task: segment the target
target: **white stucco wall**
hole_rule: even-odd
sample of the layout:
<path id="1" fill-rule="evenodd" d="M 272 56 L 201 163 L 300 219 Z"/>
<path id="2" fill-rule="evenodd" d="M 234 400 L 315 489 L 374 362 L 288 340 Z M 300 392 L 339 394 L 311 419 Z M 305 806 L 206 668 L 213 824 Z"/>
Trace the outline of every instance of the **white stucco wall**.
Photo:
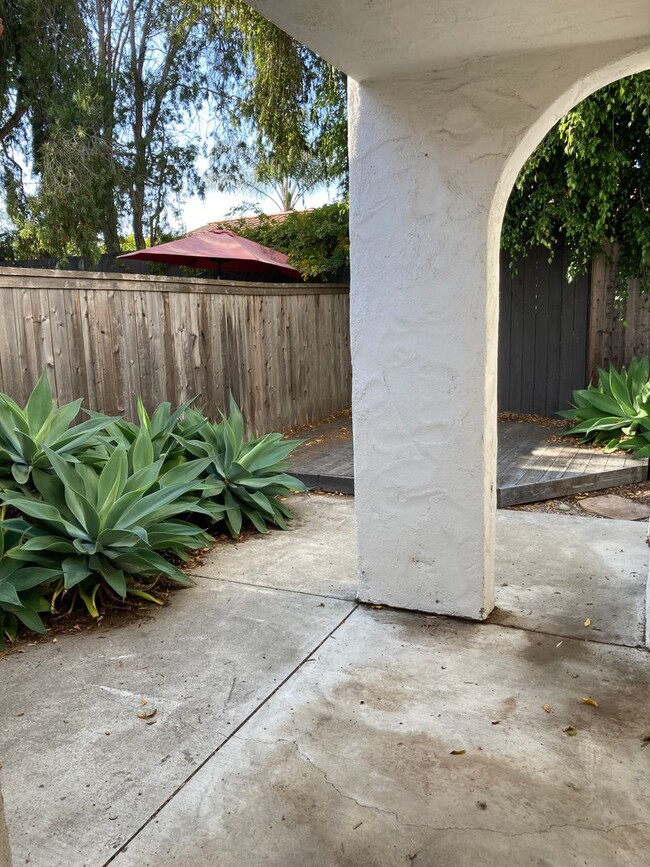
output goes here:
<path id="1" fill-rule="evenodd" d="M 520 166 L 555 121 L 580 99 L 607 82 L 650 65 L 647 47 L 636 40 L 577 49 L 503 56 L 465 63 L 448 70 L 350 87 L 352 292 L 351 302 L 356 509 L 361 600 L 482 620 L 494 605 L 494 518 L 495 514 L 498 249 L 503 210 Z"/>

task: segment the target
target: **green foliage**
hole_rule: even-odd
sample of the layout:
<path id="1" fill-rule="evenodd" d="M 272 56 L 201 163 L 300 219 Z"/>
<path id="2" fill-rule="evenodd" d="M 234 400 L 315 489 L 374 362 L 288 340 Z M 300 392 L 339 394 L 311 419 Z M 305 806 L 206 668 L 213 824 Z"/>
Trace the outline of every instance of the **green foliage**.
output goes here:
<path id="1" fill-rule="evenodd" d="M 349 208 L 347 203 L 336 203 L 308 211 L 291 213 L 282 221 L 261 217 L 258 226 L 250 227 L 243 220 L 234 226 L 236 232 L 261 244 L 288 254 L 290 263 L 300 271 L 305 279 L 343 282 L 349 279 L 349 233 L 348 224 Z"/>
<path id="2" fill-rule="evenodd" d="M 24 409 L 19 407 L 8 395 L 0 392 L 0 488 L 25 487 L 29 485 L 33 471 L 37 469 L 47 469 L 50 465 L 49 452 L 74 460 L 82 458 L 90 459 L 93 450 L 98 444 L 97 434 L 111 421 L 107 416 L 99 415 L 78 424 L 72 424 L 80 411 L 82 400 L 78 400 L 59 407 L 55 407 L 47 374 L 44 370 Z"/>
<path id="3" fill-rule="evenodd" d="M 632 452 L 634 457 L 643 458 L 650 457 L 650 361 L 646 355 L 640 359 L 633 359 L 628 369 L 623 367 L 619 373 L 611 364 L 608 373 L 599 368 L 597 385 L 574 391 L 573 396 L 574 408 L 559 412 L 561 416 L 578 422 L 575 426 L 566 431 L 565 435 L 581 436 L 583 442 L 605 443 L 607 452 L 620 448 Z"/>
<path id="4" fill-rule="evenodd" d="M 548 248 L 551 256 L 559 233 L 565 234 L 570 253 L 569 276 L 586 272 L 593 258 L 605 250 L 607 242 L 618 242 L 620 252 L 617 261 L 619 291 L 623 291 L 629 279 L 640 278 L 642 291 L 650 291 L 650 210 L 647 192 L 650 187 L 650 72 L 644 72 L 621 80 L 596 92 L 563 117 L 546 137 L 522 169 L 508 203 L 502 234 L 502 245 L 513 259 L 540 243 Z"/>
<path id="5" fill-rule="evenodd" d="M 70 464 L 45 447 L 53 472 L 33 471 L 35 493 L 4 494 L 4 502 L 30 519 L 31 525 L 25 534 L 26 540 L 9 555 L 18 560 L 54 563 L 63 577 L 63 588 L 68 591 L 76 587 L 90 613 L 97 617 L 96 595 L 104 582 L 118 597 L 125 598 L 128 592 L 127 577 L 150 578 L 161 574 L 181 584 L 191 583 L 185 574 L 159 553 L 204 547 L 211 539 L 204 531 L 186 521 L 172 519 L 191 510 L 198 501 L 183 497 L 196 487 L 196 478 L 206 466 L 207 461 L 194 461 L 162 474 L 162 459 L 153 462 L 153 446 L 143 437 L 134 441 L 129 457 L 123 447 L 117 446 L 101 471 L 82 463 Z"/>
<path id="6" fill-rule="evenodd" d="M 270 188 L 283 190 L 282 210 L 289 210 L 288 188 L 293 187 L 295 196 L 299 196 L 321 184 L 336 183 L 347 188 L 347 89 L 345 76 L 240 0 L 208 0 L 214 14 L 214 26 L 221 36 L 220 47 L 226 42 L 234 62 L 231 71 L 234 86 L 228 123 L 224 124 L 217 144 L 212 152 L 213 170 L 217 184 L 221 189 L 245 188 L 267 196 Z"/>
<path id="7" fill-rule="evenodd" d="M 47 585 L 59 578 L 61 574 L 60 569 L 45 568 L 26 564 L 11 558 L 21 539 L 23 530 L 30 526 L 24 522 L 14 520 L 13 522 L 5 522 L 0 525 L 0 650 L 5 648 L 5 637 L 12 641 L 16 639 L 19 621 L 33 631 L 41 634 L 45 632 L 45 627 L 40 617 L 41 613 L 49 610 L 49 604 L 37 587 Z"/>
<path id="8" fill-rule="evenodd" d="M 298 443 L 277 433 L 246 441 L 243 417 L 232 399 L 230 416 L 213 425 L 203 414 L 190 408 L 191 401 L 173 411 L 170 403 L 161 403 L 149 416 L 142 402 L 138 402 L 139 425 L 90 412 L 90 420 L 73 426 L 81 401 L 55 408 L 46 373 L 42 375 L 24 410 L 6 395 L 0 395 L 0 465 L 5 476 L 0 487 L 0 650 L 5 639 L 14 640 L 21 623 L 38 633 L 46 630 L 39 614 L 81 604 L 96 618 L 102 606 L 130 595 L 151 602 L 160 602 L 150 591 L 161 576 L 184 586 L 192 583 L 176 564 L 213 541 L 204 526 L 225 521 L 231 533 L 238 536 L 245 520 L 262 533 L 269 523 L 284 528 L 291 513 L 280 497 L 306 488 L 286 472 L 285 459 Z"/>
<path id="9" fill-rule="evenodd" d="M 292 513 L 280 498 L 306 489 L 302 482 L 287 473 L 286 457 L 300 444 L 300 440 L 285 440 L 279 432 L 248 440 L 244 436 L 244 422 L 238 406 L 231 396 L 229 416 L 218 423 L 211 423 L 195 411 L 186 412 L 186 422 L 190 429 L 181 427 L 179 439 L 186 451 L 197 458 L 208 458 L 207 470 L 212 485 L 204 491 L 203 506 L 209 512 L 215 505 L 223 516 L 232 535 L 239 536 L 245 518 L 260 532 L 267 532 L 267 522 L 286 529 L 285 518 L 292 518 Z"/>
<path id="10" fill-rule="evenodd" d="M 107 442 L 106 443 L 109 453 L 117 446 L 124 446 L 130 459 L 135 452 L 130 448 L 137 442 L 150 442 L 154 462 L 162 458 L 166 468 L 183 461 L 183 450 L 174 436 L 178 431 L 179 422 L 194 401 L 189 401 L 172 411 L 170 402 L 164 402 L 158 405 L 151 417 L 147 412 L 142 401 L 138 398 L 137 407 L 139 425 L 124 419 L 118 419 L 106 429 Z"/>

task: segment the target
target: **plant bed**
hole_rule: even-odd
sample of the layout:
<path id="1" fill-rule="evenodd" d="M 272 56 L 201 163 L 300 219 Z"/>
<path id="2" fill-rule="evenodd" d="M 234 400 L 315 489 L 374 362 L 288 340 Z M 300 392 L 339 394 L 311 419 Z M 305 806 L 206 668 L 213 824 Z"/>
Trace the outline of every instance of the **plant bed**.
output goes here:
<path id="1" fill-rule="evenodd" d="M 283 499 L 288 493 L 305 491 L 304 485 L 286 472 L 286 458 L 300 442 L 275 433 L 252 439 L 244 437 L 244 421 L 233 399 L 228 416 L 214 423 L 187 403 L 173 412 L 167 402 L 157 407 L 151 417 L 139 403 L 139 425 L 91 412 L 87 421 L 74 425 L 81 401 L 55 408 L 45 372 L 24 408 L 19 407 L 6 395 L 0 395 L 0 645 L 15 640 L 23 627 L 42 635 L 54 617 L 83 607 L 94 618 L 115 607 L 164 602 L 165 594 L 157 590 L 161 576 L 181 587 L 193 583 L 182 569 L 225 528 L 236 538 L 248 527 L 264 534 L 271 525 L 284 529 L 292 514 Z"/>

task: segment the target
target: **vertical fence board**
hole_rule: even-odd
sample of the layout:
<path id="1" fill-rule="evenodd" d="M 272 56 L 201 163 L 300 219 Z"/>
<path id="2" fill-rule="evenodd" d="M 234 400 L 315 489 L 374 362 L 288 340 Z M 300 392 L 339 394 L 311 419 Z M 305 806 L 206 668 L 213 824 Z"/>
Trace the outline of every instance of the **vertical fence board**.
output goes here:
<path id="1" fill-rule="evenodd" d="M 628 365 L 632 358 L 650 353 L 650 298 L 640 295 L 638 281 L 632 280 L 627 287 L 627 299 L 622 311 L 615 306 L 616 287 L 615 283 L 618 251 L 616 245 L 609 245 L 605 255 L 594 260 L 592 267 L 592 297 L 591 301 L 588 358 L 588 372 L 590 377 L 595 378 L 598 367 L 607 367 L 610 363 L 619 368 L 624 365 Z"/>

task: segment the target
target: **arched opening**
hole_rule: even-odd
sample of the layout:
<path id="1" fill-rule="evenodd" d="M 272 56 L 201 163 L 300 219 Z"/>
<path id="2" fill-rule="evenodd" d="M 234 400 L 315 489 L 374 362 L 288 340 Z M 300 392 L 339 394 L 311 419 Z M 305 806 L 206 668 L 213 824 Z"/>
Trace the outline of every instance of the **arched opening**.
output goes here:
<path id="1" fill-rule="evenodd" d="M 495 622 L 567 636 L 584 637 L 591 627 L 593 639 L 619 644 L 640 644 L 646 641 L 644 616 L 649 596 L 644 523 L 600 521 L 584 512 L 583 517 L 543 513 L 551 510 L 539 505 L 528 511 L 497 512 L 496 599 Z M 647 463 L 635 462 L 622 454 L 618 460 L 601 452 L 580 452 L 570 440 L 560 440 L 556 431 L 544 431 L 521 417 L 516 421 L 500 422 L 497 480 L 497 502 L 502 509 L 520 503 L 528 503 L 572 493 L 581 496 L 593 489 L 647 479 Z M 521 138 L 503 168 L 492 203 L 488 231 L 488 286 L 490 292 L 503 276 L 503 266 L 499 258 L 501 230 L 507 202 L 522 166 L 558 120 L 585 98 L 609 84 L 650 67 L 650 52 L 642 51 L 596 71 L 575 83 L 551 104 Z M 568 326 L 565 340 L 579 342 L 584 328 L 584 346 L 575 347 L 587 372 L 588 280 L 583 286 L 584 297 L 575 296 L 582 310 L 575 335 Z M 522 299 L 513 328 L 522 326 L 525 318 Z M 555 323 L 576 311 L 555 309 Z M 584 381 L 577 380 L 573 388 L 585 388 L 590 375 L 586 372 Z M 532 389 L 532 376 L 519 387 Z M 580 512 L 563 503 L 566 512 Z M 502 315 L 511 316 L 511 310 L 501 311 Z M 536 355 L 528 346 L 529 358 Z M 523 357 L 513 361 L 525 364 Z"/>

